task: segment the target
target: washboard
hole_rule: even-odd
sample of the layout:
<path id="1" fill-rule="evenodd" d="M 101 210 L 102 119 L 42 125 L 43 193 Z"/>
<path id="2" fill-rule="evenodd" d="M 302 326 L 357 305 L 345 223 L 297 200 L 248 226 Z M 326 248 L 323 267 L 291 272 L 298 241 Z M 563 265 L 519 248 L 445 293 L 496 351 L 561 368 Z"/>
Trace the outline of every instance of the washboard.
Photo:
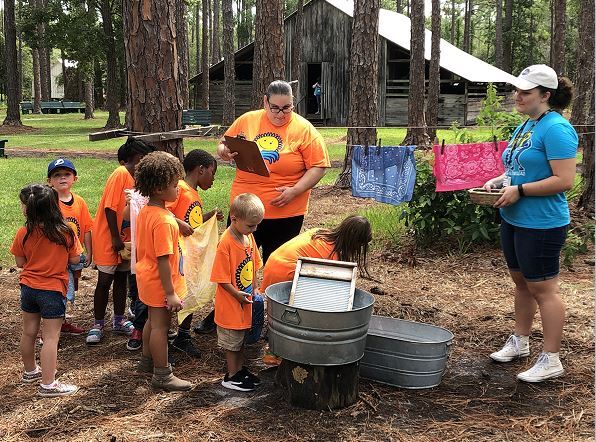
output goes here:
<path id="1" fill-rule="evenodd" d="M 328 312 L 348 311 L 352 309 L 355 290 L 357 263 L 313 258 L 300 257 L 297 262 L 288 305 L 295 307 L 310 310 Z"/>

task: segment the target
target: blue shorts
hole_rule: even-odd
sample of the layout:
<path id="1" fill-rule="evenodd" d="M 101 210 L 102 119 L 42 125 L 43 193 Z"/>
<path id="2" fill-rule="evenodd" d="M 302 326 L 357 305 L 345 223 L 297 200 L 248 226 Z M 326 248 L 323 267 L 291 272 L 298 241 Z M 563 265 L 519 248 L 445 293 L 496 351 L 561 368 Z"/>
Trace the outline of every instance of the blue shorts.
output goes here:
<path id="1" fill-rule="evenodd" d="M 568 226 L 546 229 L 535 229 L 519 227 L 510 224 L 503 220 L 501 226 L 501 245 L 509 270 L 521 272 L 526 281 L 535 282 L 542 281 L 554 278 L 559 274 L 560 264 L 560 253 L 567 235 Z"/>
<path id="2" fill-rule="evenodd" d="M 31 288 L 21 283 L 21 308 L 24 312 L 40 314 L 41 318 L 50 319 L 64 318 L 66 309 L 63 294 L 57 291 L 42 290 Z"/>

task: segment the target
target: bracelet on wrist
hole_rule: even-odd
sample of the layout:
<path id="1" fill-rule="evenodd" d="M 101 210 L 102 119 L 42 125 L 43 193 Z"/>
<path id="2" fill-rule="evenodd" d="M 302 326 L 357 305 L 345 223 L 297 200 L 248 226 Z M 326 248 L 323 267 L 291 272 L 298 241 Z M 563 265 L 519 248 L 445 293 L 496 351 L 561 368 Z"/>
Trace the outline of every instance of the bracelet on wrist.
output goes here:
<path id="1" fill-rule="evenodd" d="M 523 184 L 518 184 L 518 186 L 517 186 L 520 197 L 524 197 L 525 195 L 523 188 Z"/>

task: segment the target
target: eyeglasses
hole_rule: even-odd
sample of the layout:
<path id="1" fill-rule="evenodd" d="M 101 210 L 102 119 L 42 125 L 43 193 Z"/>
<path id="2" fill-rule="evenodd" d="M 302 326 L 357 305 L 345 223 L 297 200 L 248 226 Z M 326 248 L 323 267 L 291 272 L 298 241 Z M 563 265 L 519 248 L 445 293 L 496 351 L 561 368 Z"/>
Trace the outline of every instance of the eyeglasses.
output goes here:
<path id="1" fill-rule="evenodd" d="M 269 99 L 267 99 L 267 102 L 269 106 L 271 112 L 279 114 L 280 112 L 284 114 L 288 114 L 293 111 L 294 107 L 293 105 L 287 105 L 283 107 L 280 108 L 279 106 L 273 105 L 269 102 Z"/>

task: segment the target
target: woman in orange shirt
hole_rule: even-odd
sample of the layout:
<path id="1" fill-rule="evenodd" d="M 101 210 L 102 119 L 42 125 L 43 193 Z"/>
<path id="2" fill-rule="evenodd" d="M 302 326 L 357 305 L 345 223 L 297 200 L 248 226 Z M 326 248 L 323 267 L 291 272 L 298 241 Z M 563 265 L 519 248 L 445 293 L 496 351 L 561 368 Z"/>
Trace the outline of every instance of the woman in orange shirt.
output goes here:
<path id="1" fill-rule="evenodd" d="M 67 283 L 69 279 L 67 269 L 68 264 L 79 263 L 82 250 L 79 243 L 70 227 L 66 223 L 59 208 L 57 193 L 47 185 L 32 184 L 23 188 L 19 195 L 23 212 L 26 217 L 26 224 L 17 231 L 10 250 L 15 257 L 16 265 L 23 269 L 19 277 L 21 289 L 21 307 L 23 319 L 23 328 L 20 346 L 25 371 L 22 376 L 22 382 L 27 383 L 41 382 L 38 391 L 39 396 L 49 397 L 69 395 L 79 390 L 77 386 L 59 382 L 55 378 L 57 359 L 57 350 L 61 327 L 65 316 Z M 44 322 L 43 332 L 43 344 L 40 354 L 41 367 L 36 364 L 35 355 L 35 343 L 42 318 Z"/>
<path id="2" fill-rule="evenodd" d="M 368 245 L 372 238 L 372 233 L 370 224 L 366 217 L 353 215 L 344 219 L 340 225 L 332 229 L 313 229 L 306 231 L 284 244 L 272 253 L 264 268 L 261 290 L 263 294 L 268 286 L 277 282 L 292 281 L 297 261 L 301 257 L 306 257 L 346 261 L 357 263 L 361 274 L 368 275 L 367 260 Z"/>
<path id="3" fill-rule="evenodd" d="M 274 81 L 268 87 L 263 99 L 263 109 L 244 113 L 230 126 L 225 135 L 235 137 L 242 137 L 256 142 L 269 169 L 270 177 L 264 177 L 237 169 L 230 193 L 230 202 L 239 194 L 249 192 L 256 194 L 265 206 L 265 217 L 254 234 L 257 245 L 262 247 L 263 262 L 266 262 L 270 254 L 282 244 L 299 234 L 308 206 L 310 191 L 321 179 L 330 165 L 327 149 L 321 135 L 308 120 L 293 112 L 294 106 L 291 86 L 286 81 Z M 225 161 L 232 160 L 235 155 L 221 142 L 218 147 L 218 155 Z"/>

